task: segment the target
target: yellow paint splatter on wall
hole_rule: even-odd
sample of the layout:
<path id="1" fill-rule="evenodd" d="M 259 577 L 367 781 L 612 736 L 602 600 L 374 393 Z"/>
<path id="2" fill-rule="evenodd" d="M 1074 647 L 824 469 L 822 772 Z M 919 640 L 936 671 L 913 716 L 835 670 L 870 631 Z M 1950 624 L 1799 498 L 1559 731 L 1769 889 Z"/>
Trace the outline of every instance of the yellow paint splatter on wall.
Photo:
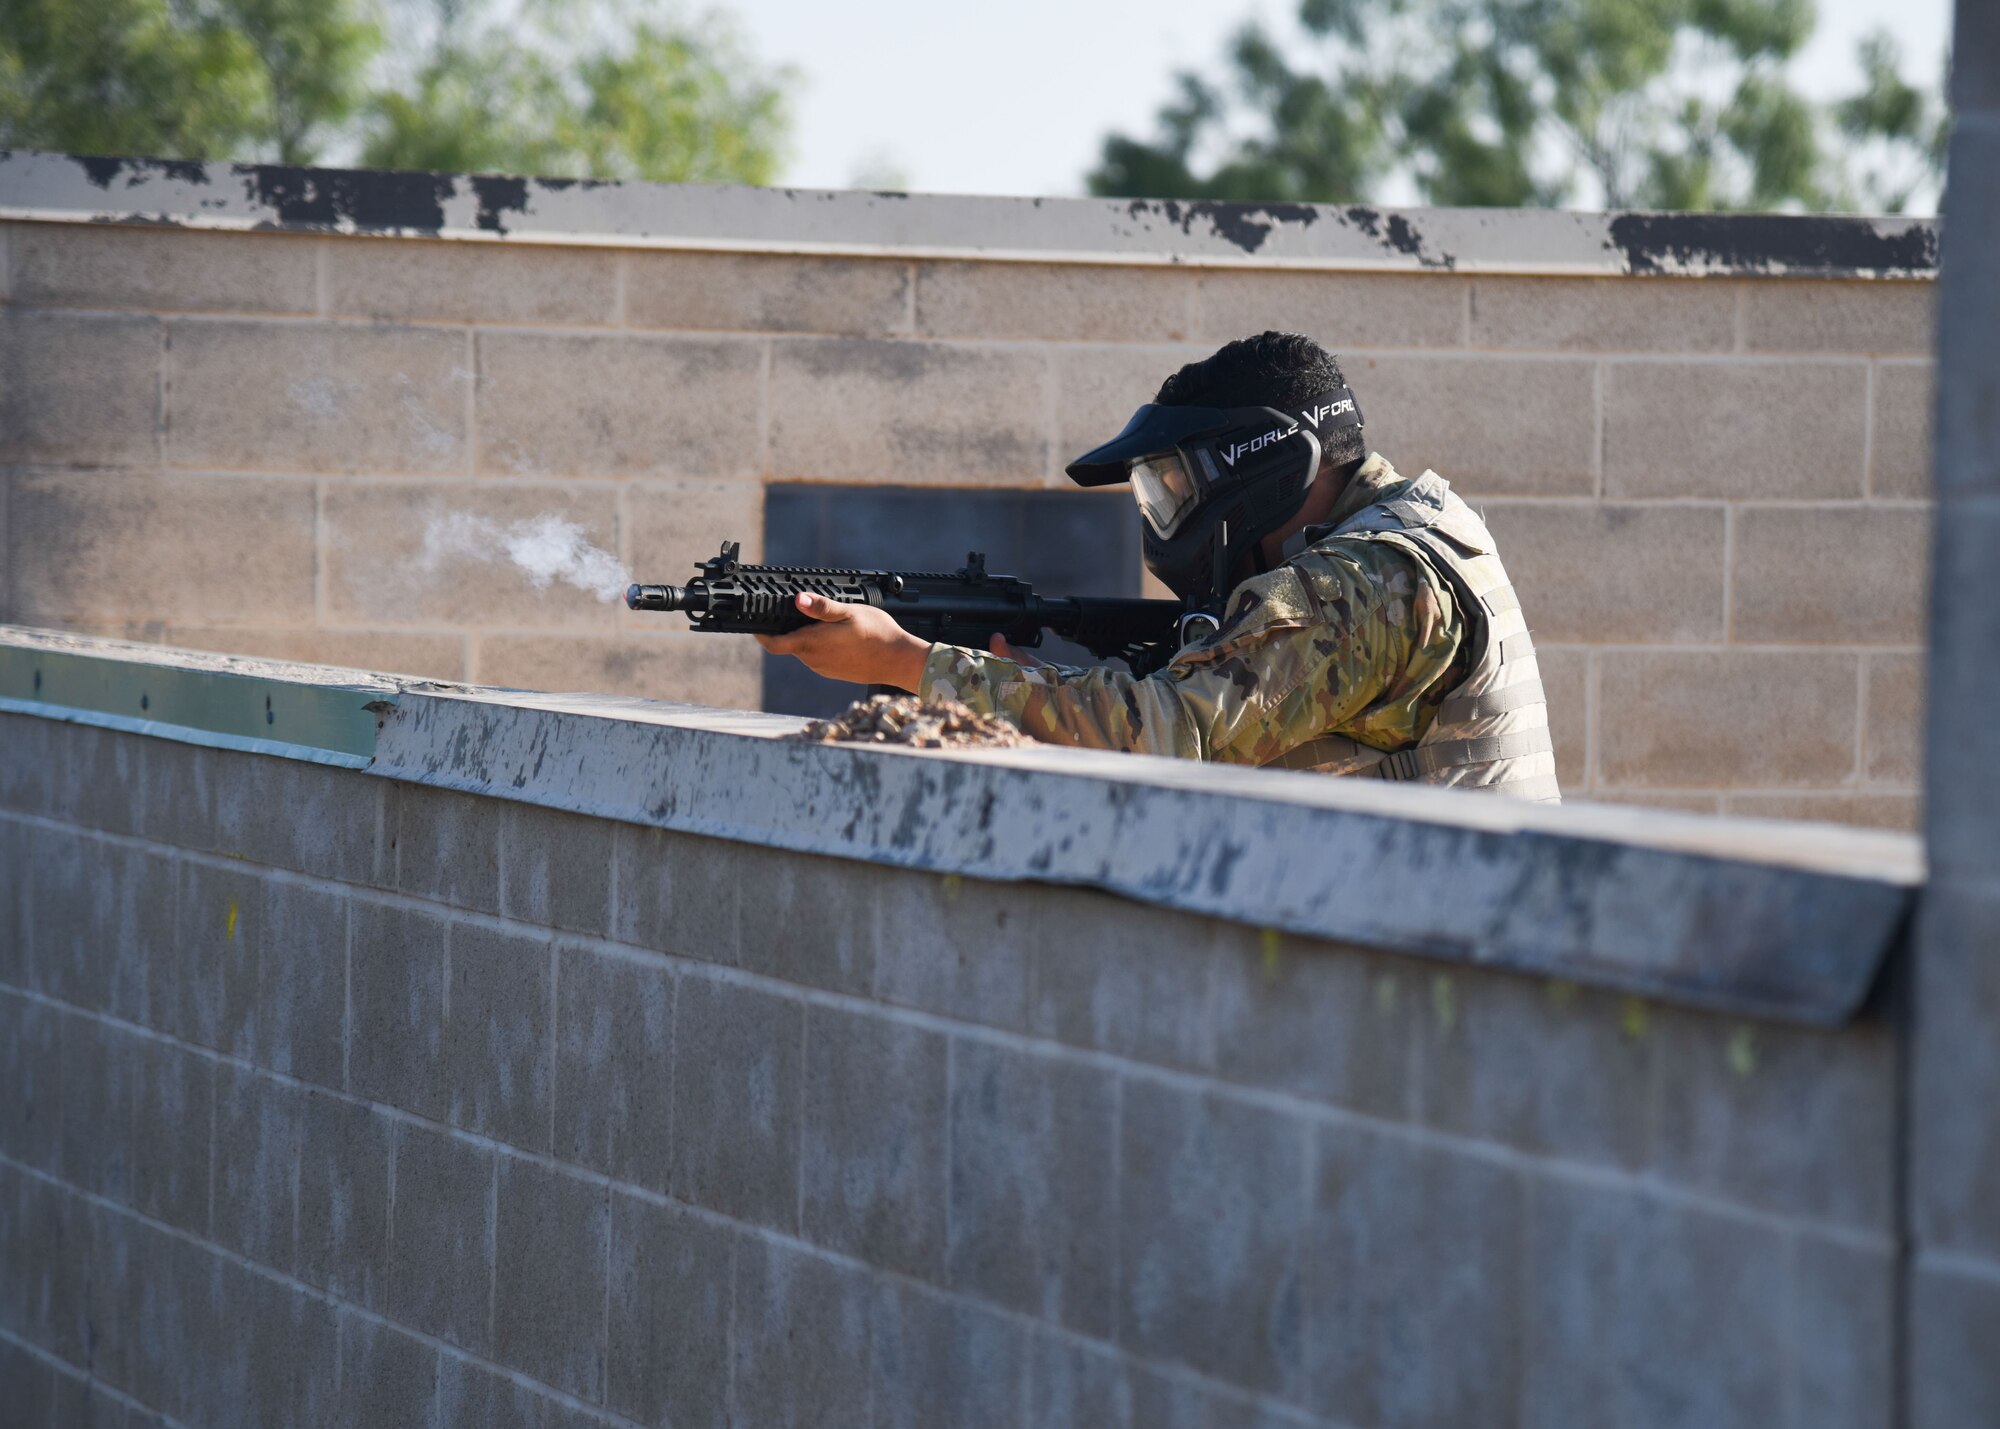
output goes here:
<path id="1" fill-rule="evenodd" d="M 235 899 L 231 898 L 228 902 L 226 912 L 225 937 L 226 941 L 233 941 L 238 923 L 239 913 L 238 905 Z"/>
<path id="2" fill-rule="evenodd" d="M 1634 1040 L 1642 1039 L 1648 1034 L 1649 1014 L 1646 1002 L 1639 997 L 1628 997 L 1623 1000 L 1621 1011 L 1621 1027 L 1625 1035 Z"/>
<path id="3" fill-rule="evenodd" d="M 1274 979 L 1277 974 L 1281 947 L 1281 936 L 1278 930 L 1270 928 L 1263 928 L 1260 933 L 1263 972 L 1267 980 Z"/>

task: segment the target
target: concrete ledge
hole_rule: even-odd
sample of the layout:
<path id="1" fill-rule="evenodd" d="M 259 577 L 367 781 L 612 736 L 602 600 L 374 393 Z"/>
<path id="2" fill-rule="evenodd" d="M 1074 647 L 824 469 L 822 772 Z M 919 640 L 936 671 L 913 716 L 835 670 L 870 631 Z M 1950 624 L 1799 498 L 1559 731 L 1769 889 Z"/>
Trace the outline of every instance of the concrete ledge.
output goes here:
<path id="1" fill-rule="evenodd" d="M 256 680 L 322 691 L 374 714 L 378 733 L 365 768 L 390 778 L 758 845 L 992 880 L 1074 884 L 1255 927 L 1576 981 L 1724 1011 L 1818 1024 L 1840 1023 L 1861 1006 L 1904 922 L 1923 874 L 1921 844 L 1903 835 L 1591 806 L 1547 809 L 1472 795 L 1071 750 L 928 752 L 779 741 L 800 724 L 789 718 L 589 695 L 548 695 L 340 675 L 319 669 L 0 628 L 0 650 L 55 653 L 117 667 L 178 670 L 188 682 Z M 200 702 L 187 702 L 184 727 L 157 722 L 143 732 L 213 744 L 217 734 L 199 727 Z M 23 712 L 103 722 L 49 702 Z"/>
<path id="2" fill-rule="evenodd" d="M 1817 215 L 1589 213 L 1542 210 L 1444 209 L 1385 210 L 1367 206 L 976 197 L 581 181 L 87 157 L 0 151 L 0 218 L 614 246 L 1030 261 L 1583 275 L 1933 277 L 1937 268 L 1939 227 L 1929 219 Z"/>

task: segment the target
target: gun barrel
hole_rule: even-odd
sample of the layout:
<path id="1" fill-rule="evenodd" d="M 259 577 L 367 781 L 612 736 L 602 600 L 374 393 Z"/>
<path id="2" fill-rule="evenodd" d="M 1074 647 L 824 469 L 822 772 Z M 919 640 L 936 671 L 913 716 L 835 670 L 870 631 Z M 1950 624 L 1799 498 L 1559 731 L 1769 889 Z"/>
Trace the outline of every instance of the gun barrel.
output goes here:
<path id="1" fill-rule="evenodd" d="M 708 610 L 708 591 L 700 587 L 682 587 L 669 584 L 636 584 L 629 585 L 625 594 L 625 603 L 629 609 L 648 611 L 686 611 L 698 613 Z"/>

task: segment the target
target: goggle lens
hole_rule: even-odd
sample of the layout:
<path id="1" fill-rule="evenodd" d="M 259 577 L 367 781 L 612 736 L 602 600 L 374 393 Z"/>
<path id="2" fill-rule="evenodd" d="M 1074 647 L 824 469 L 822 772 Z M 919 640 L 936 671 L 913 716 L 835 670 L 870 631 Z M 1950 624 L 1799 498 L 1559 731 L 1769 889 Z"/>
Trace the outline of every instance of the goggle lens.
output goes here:
<path id="1" fill-rule="evenodd" d="M 1172 535 L 1180 520 L 1194 503 L 1195 485 L 1178 453 L 1170 452 L 1133 463 L 1129 472 L 1129 479 L 1140 511 L 1157 536 L 1164 539 Z"/>

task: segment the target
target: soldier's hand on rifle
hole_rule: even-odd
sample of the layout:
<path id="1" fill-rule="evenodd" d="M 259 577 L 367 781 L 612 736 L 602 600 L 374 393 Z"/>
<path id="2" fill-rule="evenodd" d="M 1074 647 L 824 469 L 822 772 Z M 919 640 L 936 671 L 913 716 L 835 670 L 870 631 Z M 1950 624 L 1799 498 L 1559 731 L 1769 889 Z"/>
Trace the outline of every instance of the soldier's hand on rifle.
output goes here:
<path id="1" fill-rule="evenodd" d="M 787 633 L 754 637 L 766 651 L 796 656 L 817 674 L 833 679 L 863 684 L 891 686 L 913 692 L 918 689 L 931 645 L 903 629 L 889 613 L 871 606 L 834 601 L 818 595 L 799 594 L 796 607 L 815 623 Z"/>

